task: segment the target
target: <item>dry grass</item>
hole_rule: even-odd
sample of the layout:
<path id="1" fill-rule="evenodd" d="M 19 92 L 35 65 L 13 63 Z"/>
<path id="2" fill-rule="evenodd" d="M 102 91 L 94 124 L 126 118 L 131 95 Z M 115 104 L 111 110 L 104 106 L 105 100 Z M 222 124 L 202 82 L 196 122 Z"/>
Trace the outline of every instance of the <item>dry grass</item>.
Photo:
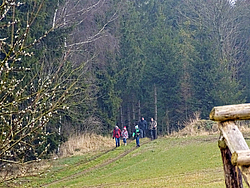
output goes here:
<path id="1" fill-rule="evenodd" d="M 219 132 L 218 129 L 217 123 L 210 120 L 204 120 L 200 119 L 200 114 L 199 112 L 195 112 L 193 116 L 183 123 L 184 128 L 178 131 L 173 133 L 172 136 L 190 136 L 205 135 L 217 133 Z"/>
<path id="2" fill-rule="evenodd" d="M 15 179 L 18 177 L 32 176 L 36 176 L 40 174 L 44 173 L 44 171 L 50 168 L 50 163 L 45 160 L 41 160 L 40 162 L 34 162 L 22 164 L 7 164 L 3 166 L 0 172 L 0 182 L 6 182 L 10 183 Z"/>
<path id="3" fill-rule="evenodd" d="M 84 135 L 77 136 L 73 136 L 69 137 L 68 141 L 62 144 L 60 148 L 60 157 L 66 157 L 74 155 L 79 155 L 92 151 L 101 150 L 109 148 L 114 147 L 114 141 L 113 139 L 109 137 L 105 137 L 95 134 L 82 134 Z"/>
<path id="4" fill-rule="evenodd" d="M 248 132 L 249 134 L 250 130 L 250 121 L 237 121 L 236 123 L 239 129 L 242 133 Z"/>
<path id="5" fill-rule="evenodd" d="M 114 147 L 114 140 L 110 137 L 105 137 L 95 134 L 82 134 L 84 135 L 77 136 L 73 136 L 69 137 L 68 141 L 62 144 L 60 148 L 60 157 L 67 157 L 75 155 L 81 155 L 87 152 L 96 151 L 100 151 Z M 14 179 L 17 177 L 31 176 L 35 176 L 42 173 L 46 170 L 50 168 L 50 163 L 46 160 L 42 160 L 39 162 L 35 162 L 21 165 L 17 164 L 3 166 L 0 172 L 0 182 L 8 181 L 9 180 Z M 53 158 L 55 157 L 54 155 Z"/>
<path id="6" fill-rule="evenodd" d="M 218 125 L 218 123 L 210 120 L 204 120 L 200 119 L 200 113 L 198 112 L 196 112 L 190 119 L 183 123 L 184 127 L 183 129 L 178 132 L 175 132 L 170 135 L 173 136 L 193 136 L 204 135 L 215 134 L 219 134 Z M 250 131 L 249 122 L 250 121 L 236 121 L 236 123 L 239 129 L 242 133 Z"/>

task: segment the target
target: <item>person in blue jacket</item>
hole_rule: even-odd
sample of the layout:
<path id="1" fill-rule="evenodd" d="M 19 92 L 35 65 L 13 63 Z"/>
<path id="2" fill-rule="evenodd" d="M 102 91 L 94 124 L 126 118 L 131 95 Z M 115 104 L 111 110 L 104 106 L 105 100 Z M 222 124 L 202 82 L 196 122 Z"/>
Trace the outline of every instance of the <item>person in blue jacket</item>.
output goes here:
<path id="1" fill-rule="evenodd" d="M 136 140 L 136 143 L 137 147 L 140 147 L 140 142 L 139 141 L 140 137 L 140 133 L 141 133 L 139 128 L 137 124 L 135 127 L 135 129 L 132 135 Z"/>

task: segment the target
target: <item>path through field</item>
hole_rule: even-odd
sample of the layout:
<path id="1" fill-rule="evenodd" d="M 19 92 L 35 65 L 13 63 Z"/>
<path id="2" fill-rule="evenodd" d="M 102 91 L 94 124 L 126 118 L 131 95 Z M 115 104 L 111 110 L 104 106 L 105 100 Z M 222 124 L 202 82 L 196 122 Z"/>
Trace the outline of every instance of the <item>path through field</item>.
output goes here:
<path id="1" fill-rule="evenodd" d="M 135 147 L 135 143 L 132 139 L 125 148 L 125 146 L 119 147 L 97 153 L 87 153 L 86 155 L 67 158 L 59 159 L 53 163 L 53 167 L 47 172 L 38 177 L 28 177 L 22 181 L 23 187 L 39 187 L 56 188 L 61 187 L 68 188 L 99 187 L 103 188 L 130 187 L 148 188 L 155 187 L 178 188 L 225 188 L 223 167 L 219 148 L 217 143 L 219 135 L 205 135 L 207 136 L 183 137 L 170 137 L 162 138 L 152 141 L 146 138 L 141 140 L 141 147 Z"/>
<path id="2" fill-rule="evenodd" d="M 138 149 L 137 147 L 133 147 L 128 150 L 125 150 L 118 155 L 117 157 L 111 158 L 110 158 L 106 161 L 100 164 L 98 164 L 83 171 L 63 178 L 59 180 L 54 181 L 50 183 L 42 185 L 42 187 L 48 187 L 61 182 L 68 181 L 71 179 L 75 179 L 75 178 L 80 176 L 84 176 L 84 174 L 89 173 L 92 171 L 96 170 L 114 162 L 122 158 L 136 149 Z M 115 151 L 113 150 L 117 148 L 115 148 L 110 150 L 100 155 L 96 156 L 88 161 L 89 162 L 90 162 L 97 159 L 101 157 L 109 152 Z M 148 139 L 146 140 L 143 141 L 145 142 L 142 142 L 141 146 L 145 144 L 149 143 L 150 140 Z"/>

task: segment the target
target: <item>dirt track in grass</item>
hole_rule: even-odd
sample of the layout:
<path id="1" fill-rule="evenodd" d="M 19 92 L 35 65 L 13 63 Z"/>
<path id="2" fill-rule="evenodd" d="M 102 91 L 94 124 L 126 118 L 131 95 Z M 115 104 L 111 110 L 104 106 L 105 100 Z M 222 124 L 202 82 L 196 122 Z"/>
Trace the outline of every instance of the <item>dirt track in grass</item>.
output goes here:
<path id="1" fill-rule="evenodd" d="M 41 185 L 41 187 L 45 187 L 50 186 L 57 183 L 70 180 L 83 175 L 92 171 L 96 170 L 112 163 L 120 159 L 137 149 L 137 147 L 134 147 L 130 149 L 126 151 L 125 151 L 117 156 L 117 157 L 109 159 L 110 160 L 105 161 L 105 162 L 94 166 L 82 171 L 69 176 L 63 178 L 59 180 L 57 180 L 47 184 Z M 86 163 L 97 159 L 103 155 L 108 153 L 116 149 L 117 148 L 113 148 L 101 154 L 96 156 L 89 160 L 84 163 Z M 150 142 L 150 139 L 148 139 L 144 142 L 140 144 L 142 145 L 146 144 Z"/>

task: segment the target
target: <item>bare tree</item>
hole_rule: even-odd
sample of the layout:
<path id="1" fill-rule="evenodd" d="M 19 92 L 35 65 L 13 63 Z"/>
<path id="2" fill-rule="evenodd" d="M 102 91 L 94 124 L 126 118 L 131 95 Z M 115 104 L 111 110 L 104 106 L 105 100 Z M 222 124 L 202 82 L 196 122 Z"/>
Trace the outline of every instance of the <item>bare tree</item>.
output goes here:
<path id="1" fill-rule="evenodd" d="M 211 42 L 214 42 L 214 49 L 218 49 L 220 62 L 222 67 L 225 68 L 232 73 L 231 75 L 232 79 L 237 79 L 239 67 L 242 65 L 242 58 L 243 54 L 241 50 L 243 48 L 249 43 L 249 40 L 245 38 L 243 40 L 242 35 L 246 27 L 245 21 L 249 14 L 248 8 L 249 4 L 244 1 L 238 1 L 234 4 L 227 0 L 206 0 L 208 1 L 197 0 L 193 1 L 189 0 L 184 0 L 183 6 L 185 6 L 189 11 L 189 15 L 180 10 L 180 13 L 193 25 L 200 29 L 210 33 Z"/>
<path id="2" fill-rule="evenodd" d="M 66 29 L 70 28 L 70 34 L 65 39 L 65 44 L 64 46 L 68 60 L 76 67 L 84 62 L 87 62 L 83 70 L 84 74 L 88 74 L 88 75 L 83 82 L 91 84 L 88 93 L 94 96 L 98 90 L 95 84 L 96 81 L 95 76 L 95 70 L 97 66 L 99 70 L 105 71 L 106 67 L 110 67 L 108 57 L 112 57 L 107 54 L 114 54 L 118 49 L 118 39 L 116 38 L 117 20 L 121 8 L 122 0 L 117 1 L 107 0 L 67 0 L 62 4 L 60 4 L 58 10 L 55 11 L 54 18 L 54 25 L 59 27 L 61 29 Z M 81 123 L 85 130 L 89 130 L 94 129 L 99 130 L 98 126 L 100 123 L 95 126 L 89 126 L 89 122 L 82 118 Z M 97 123 L 98 121 L 97 117 L 93 117 L 90 112 L 89 116 L 91 119 L 95 119 Z M 78 112 L 71 111 L 73 114 Z"/>
<path id="3" fill-rule="evenodd" d="M 105 53 L 105 50 L 114 51 L 118 47 L 117 40 L 115 37 L 115 33 L 114 27 L 115 21 L 118 17 L 121 6 L 121 2 L 115 3 L 111 0 L 72 0 L 66 0 L 64 4 L 59 6 L 58 10 L 55 14 L 55 23 L 61 27 L 67 28 L 72 27 L 72 30 L 69 36 L 66 40 L 65 44 L 65 48 L 70 50 L 70 57 L 74 63 L 78 63 L 82 61 L 91 58 L 95 54 L 99 56 L 99 57 Z"/>
<path id="4" fill-rule="evenodd" d="M 14 0 L 3 1 L 0 7 L 0 16 L 1 28 L 6 29 L 11 28 L 5 37 L 0 37 L 0 50 L 1 54 L 0 69 L 0 159 L 1 171 L 5 175 L 1 176 L 0 182 L 5 181 L 9 178 L 14 178 L 8 176 L 8 169 L 13 168 L 13 165 L 24 164 L 34 161 L 40 161 L 43 154 L 47 152 L 49 144 L 44 146 L 48 133 L 46 126 L 50 120 L 60 112 L 66 111 L 71 104 L 69 98 L 74 98 L 77 96 L 82 95 L 84 88 L 79 88 L 77 84 L 81 81 L 83 74 L 84 62 L 73 68 L 72 64 L 67 62 L 65 57 L 58 60 L 58 63 L 53 66 L 53 69 L 49 69 L 45 61 L 41 61 L 29 67 L 25 67 L 25 61 L 33 56 L 32 47 L 39 44 L 49 33 L 61 26 L 51 27 L 42 37 L 35 39 L 32 43 L 28 40 L 33 23 L 35 22 L 44 2 L 42 2 L 35 7 L 31 13 L 27 13 L 26 28 L 21 28 L 20 20 L 16 17 L 15 11 L 24 4 L 18 3 Z M 45 147 L 39 150 L 41 145 Z M 13 176 L 21 175 L 17 173 Z"/>

